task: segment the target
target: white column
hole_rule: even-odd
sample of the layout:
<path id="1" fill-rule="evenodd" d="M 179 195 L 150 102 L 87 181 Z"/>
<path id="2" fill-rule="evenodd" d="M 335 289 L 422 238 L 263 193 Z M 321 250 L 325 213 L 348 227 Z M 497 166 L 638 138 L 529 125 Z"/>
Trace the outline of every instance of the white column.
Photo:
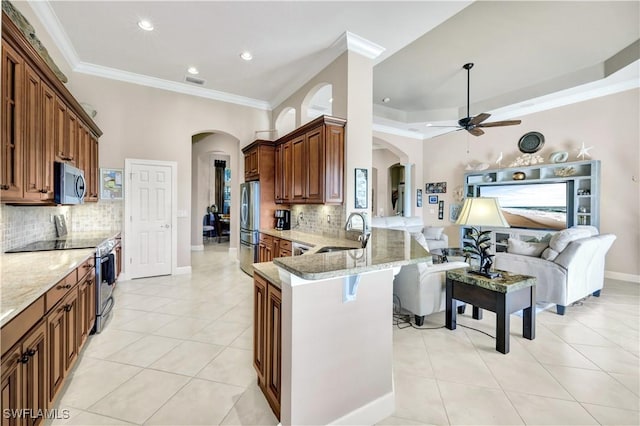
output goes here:
<path id="1" fill-rule="evenodd" d="M 413 208 L 412 195 L 414 190 L 413 185 L 411 180 L 412 172 L 412 168 L 413 164 L 408 163 L 404 163 L 404 175 L 405 187 L 403 203 L 404 207 L 403 211 L 405 217 L 409 217 L 413 215 Z"/>

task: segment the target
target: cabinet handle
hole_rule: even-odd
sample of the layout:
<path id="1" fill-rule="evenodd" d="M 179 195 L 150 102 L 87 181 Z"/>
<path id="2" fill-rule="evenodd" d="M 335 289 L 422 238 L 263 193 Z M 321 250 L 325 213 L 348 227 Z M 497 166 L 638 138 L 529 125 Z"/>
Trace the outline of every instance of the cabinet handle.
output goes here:
<path id="1" fill-rule="evenodd" d="M 93 280 L 87 280 L 87 286 L 89 286 L 93 284 Z"/>
<path id="2" fill-rule="evenodd" d="M 29 359 L 29 357 L 25 352 L 18 360 L 18 362 L 24 364 L 28 363 Z"/>
<path id="3" fill-rule="evenodd" d="M 67 284 L 65 285 L 60 285 L 56 288 L 61 289 L 69 289 L 73 286 L 71 284 Z"/>
<path id="4" fill-rule="evenodd" d="M 8 190 L 10 187 L 11 186 L 4 184 L 6 185 L 2 185 L 1 184 L 0 189 L 4 190 Z"/>
<path id="5" fill-rule="evenodd" d="M 72 308 L 72 305 L 71 304 L 67 304 L 66 306 L 65 304 L 63 308 L 65 312 L 69 312 Z"/>
<path id="6" fill-rule="evenodd" d="M 44 194 L 45 193 L 49 192 L 48 191 L 47 189 L 40 189 L 39 192 Z"/>
<path id="7" fill-rule="evenodd" d="M 31 357 L 36 354 L 36 350 L 34 349 L 29 349 L 26 351 L 26 355 L 30 357 Z"/>

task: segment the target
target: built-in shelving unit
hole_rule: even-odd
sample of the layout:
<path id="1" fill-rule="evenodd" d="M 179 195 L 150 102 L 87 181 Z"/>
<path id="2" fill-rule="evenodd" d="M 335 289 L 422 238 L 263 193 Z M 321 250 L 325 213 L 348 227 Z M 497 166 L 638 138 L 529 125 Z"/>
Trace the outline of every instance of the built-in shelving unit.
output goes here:
<path id="1" fill-rule="evenodd" d="M 504 185 L 519 185 L 537 183 L 546 183 L 563 182 L 567 183 L 567 227 L 578 225 L 591 225 L 599 228 L 600 161 L 596 160 L 578 162 L 546 164 L 542 164 L 524 167 L 498 169 L 494 170 L 472 171 L 465 173 L 465 197 L 476 197 L 480 195 L 480 187 Z M 555 230 L 519 228 L 491 228 L 494 251 L 506 251 L 508 238 L 516 238 L 525 241 L 540 241 L 553 234 Z M 471 240 L 467 237 L 471 229 L 467 227 L 461 227 L 460 233 L 461 243 Z M 514 173 L 524 173 L 524 179 L 514 179 Z"/>

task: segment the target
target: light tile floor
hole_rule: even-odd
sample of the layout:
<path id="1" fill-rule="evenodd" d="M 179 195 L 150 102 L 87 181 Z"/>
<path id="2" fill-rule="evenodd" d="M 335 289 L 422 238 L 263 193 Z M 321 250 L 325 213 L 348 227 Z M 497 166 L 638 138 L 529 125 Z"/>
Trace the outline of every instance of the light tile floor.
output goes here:
<path id="1" fill-rule="evenodd" d="M 511 316 L 511 352 L 506 356 L 495 351 L 495 340 L 477 331 L 461 327 L 454 331 L 438 327 L 445 323 L 443 312 L 426 317 L 425 330 L 394 328 L 394 373 L 396 396 L 396 413 L 379 424 L 392 425 L 434 424 L 469 425 L 527 424 L 540 425 L 640 424 L 640 284 L 608 280 L 600 298 L 591 297 L 578 306 L 568 307 L 565 317 L 546 311 L 538 314 L 536 340 L 530 341 L 521 337 L 522 318 Z M 134 424 L 157 425 L 278 424 L 258 387 L 252 364 L 252 280 L 240 270 L 237 262 L 228 256 L 228 243 L 206 245 L 203 252 L 192 252 L 192 274 L 118 282 L 115 314 L 104 332 L 90 338 L 54 408 L 69 410 L 70 418 L 52 424 L 97 425 Z M 495 335 L 495 315 L 485 311 L 483 321 L 475 321 L 467 314 L 458 316 L 458 323 Z"/>

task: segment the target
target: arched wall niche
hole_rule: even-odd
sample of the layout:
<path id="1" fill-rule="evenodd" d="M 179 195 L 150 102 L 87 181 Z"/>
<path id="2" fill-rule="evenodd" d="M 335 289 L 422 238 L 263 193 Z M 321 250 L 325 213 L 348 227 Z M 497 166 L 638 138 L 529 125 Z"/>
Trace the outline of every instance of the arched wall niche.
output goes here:
<path id="1" fill-rule="evenodd" d="M 333 86 L 329 83 L 324 82 L 316 85 L 307 93 L 301 105 L 301 114 L 300 119 L 302 124 L 309 122 L 315 118 L 322 115 L 332 115 L 333 110 L 332 106 L 333 98 Z"/>
<path id="2" fill-rule="evenodd" d="M 281 111 L 275 121 L 275 127 L 276 133 L 272 136 L 274 140 L 287 134 L 294 130 L 296 127 L 296 109 L 292 107 L 287 107 Z"/>

